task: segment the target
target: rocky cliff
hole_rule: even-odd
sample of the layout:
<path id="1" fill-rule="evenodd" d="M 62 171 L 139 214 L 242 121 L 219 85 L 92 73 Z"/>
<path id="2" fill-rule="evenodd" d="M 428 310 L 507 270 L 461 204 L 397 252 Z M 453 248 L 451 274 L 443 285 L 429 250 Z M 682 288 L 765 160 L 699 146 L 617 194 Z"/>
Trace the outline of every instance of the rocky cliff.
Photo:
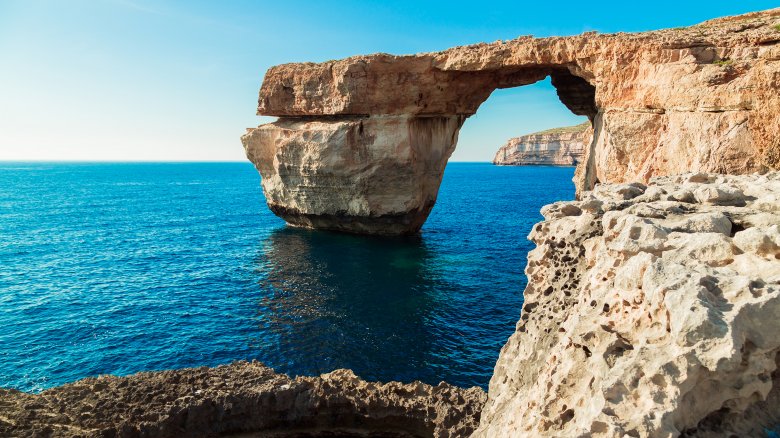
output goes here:
<path id="1" fill-rule="evenodd" d="M 551 204 L 542 209 L 545 220 L 535 226 L 529 237 L 537 246 L 527 257 L 525 300 L 517 330 L 502 350 L 490 384 L 488 399 L 476 437 L 586 437 L 764 436 L 765 427 L 780 427 L 780 172 L 759 176 L 735 176 L 700 174 L 653 178 L 648 186 L 639 183 L 603 185 L 582 194 L 582 201 Z"/>
<path id="2" fill-rule="evenodd" d="M 316 64 L 306 63 L 279 65 L 267 71 L 260 90 L 258 114 L 280 117 L 278 121 L 249 130 L 242 138 L 247 155 L 261 173 L 268 207 L 293 225 L 357 232 L 388 234 L 411 233 L 419 229 L 435 202 L 445 163 L 455 148 L 461 125 L 495 89 L 531 84 L 549 76 L 561 100 L 573 113 L 589 117 L 595 133 L 576 172 L 575 181 L 579 193 L 592 188 L 596 182 L 646 181 L 653 176 L 701 171 L 741 174 L 780 168 L 780 92 L 780 8 L 741 16 L 716 19 L 692 27 L 641 33 L 602 35 L 593 32 L 571 37 L 534 38 L 526 37 L 409 56 L 375 54 Z"/>
<path id="3" fill-rule="evenodd" d="M 573 166 L 582 161 L 585 149 L 590 143 L 593 134 L 589 122 L 579 125 L 561 128 L 552 129 L 512 138 L 498 150 L 493 160 L 493 164 L 500 165 L 542 165 Z"/>

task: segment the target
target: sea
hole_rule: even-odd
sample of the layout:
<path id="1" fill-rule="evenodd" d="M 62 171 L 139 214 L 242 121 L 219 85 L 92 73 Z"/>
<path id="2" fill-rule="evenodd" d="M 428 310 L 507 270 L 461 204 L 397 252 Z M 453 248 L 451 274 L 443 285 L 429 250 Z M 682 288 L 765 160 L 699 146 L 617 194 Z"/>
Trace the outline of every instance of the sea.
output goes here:
<path id="1" fill-rule="evenodd" d="M 256 360 L 288 375 L 316 375 L 347 367 L 366 380 L 440 383 L 487 388 L 500 349 L 514 331 L 521 311 L 526 255 L 534 246 L 526 239 L 533 224 L 543 219 L 538 210 L 547 203 L 574 198 L 573 167 L 509 167 L 480 163 L 449 163 L 436 204 L 420 235 L 401 238 L 382 238 L 291 228 L 266 208 L 258 174 L 250 163 L 18 163 L 0 162 L 0 387 L 35 392 L 90 376 L 226 364 L 239 360 Z"/>

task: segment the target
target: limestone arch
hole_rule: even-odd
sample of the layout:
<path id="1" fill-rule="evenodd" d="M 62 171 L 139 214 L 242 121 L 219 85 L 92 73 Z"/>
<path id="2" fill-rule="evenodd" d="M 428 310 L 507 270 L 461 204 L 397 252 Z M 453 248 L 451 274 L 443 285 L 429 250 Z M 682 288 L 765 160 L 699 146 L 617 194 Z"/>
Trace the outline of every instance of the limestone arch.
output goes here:
<path id="1" fill-rule="evenodd" d="M 371 62 L 353 62 L 346 72 L 315 72 L 338 77 L 346 75 L 354 81 L 348 85 L 342 81 L 329 84 L 328 95 L 340 94 L 350 98 L 316 102 L 317 106 L 299 99 L 301 93 L 323 93 L 322 77 L 302 77 L 292 85 L 265 80 L 258 107 L 263 114 L 279 116 L 277 121 L 251 130 L 242 138 L 248 155 L 263 176 L 263 186 L 269 208 L 292 225 L 304 227 L 373 234 L 410 234 L 418 232 L 434 206 L 446 164 L 457 144 L 459 132 L 463 124 L 496 89 L 518 87 L 535 83 L 549 76 L 560 100 L 574 114 L 586 116 L 594 124 L 599 113 L 593 76 L 576 64 L 515 66 L 473 71 L 446 71 L 418 59 L 403 69 L 388 69 L 386 63 L 396 57 L 385 56 Z M 285 111 L 270 110 L 280 107 Z"/>

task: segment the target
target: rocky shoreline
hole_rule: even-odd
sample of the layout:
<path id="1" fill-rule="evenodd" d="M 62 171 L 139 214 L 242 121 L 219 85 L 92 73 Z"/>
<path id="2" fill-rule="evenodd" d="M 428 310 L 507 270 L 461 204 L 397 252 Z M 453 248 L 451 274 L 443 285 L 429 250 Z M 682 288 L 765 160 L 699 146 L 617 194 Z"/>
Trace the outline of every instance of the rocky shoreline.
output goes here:
<path id="1" fill-rule="evenodd" d="M 585 153 L 585 148 L 592 142 L 593 133 L 590 123 L 588 122 L 579 125 L 553 129 L 511 138 L 497 151 L 492 162 L 497 165 L 512 165 L 516 166 L 531 165 L 575 166 L 581 162 Z"/>
<path id="2" fill-rule="evenodd" d="M 434 386 L 419 383 L 376 383 L 363 381 L 348 370 L 337 370 L 319 377 L 290 378 L 258 363 L 237 362 L 231 365 L 142 373 L 125 377 L 107 376 L 85 379 L 34 394 L 0 389 L 0 437 L 83 437 L 162 438 L 226 436 L 247 437 L 378 437 L 395 438 L 468 436 L 477 426 L 486 395 L 480 388 L 462 389 L 444 383 Z"/>
<path id="3" fill-rule="evenodd" d="M 327 437 L 560 437 L 675 437 L 762 436 L 780 423 L 780 172 L 740 176 L 696 173 L 655 178 L 648 184 L 604 184 L 584 193 L 581 200 L 551 204 L 542 209 L 545 220 L 535 226 L 529 237 L 538 247 L 528 254 L 526 297 L 517 331 L 502 349 L 487 395 L 479 388 L 463 389 L 446 384 L 367 383 L 345 369 L 318 377 L 289 378 L 257 363 L 240 363 L 214 368 L 200 368 L 85 379 L 35 394 L 0 389 L 0 436 L 176 437 L 185 436 Z"/>

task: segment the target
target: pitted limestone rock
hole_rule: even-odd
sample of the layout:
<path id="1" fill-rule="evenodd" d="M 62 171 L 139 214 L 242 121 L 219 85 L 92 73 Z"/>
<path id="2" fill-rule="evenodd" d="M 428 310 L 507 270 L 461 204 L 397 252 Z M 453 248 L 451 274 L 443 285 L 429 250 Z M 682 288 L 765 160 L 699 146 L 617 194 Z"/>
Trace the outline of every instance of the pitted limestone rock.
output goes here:
<path id="1" fill-rule="evenodd" d="M 348 370 L 338 370 L 316 377 L 290 378 L 258 363 L 239 362 L 229 365 L 135 374 L 127 377 L 105 376 L 85 379 L 34 394 L 0 389 L 0 437 L 71 437 L 164 438 L 228 436 L 235 437 L 381 437 L 390 438 L 433 437 L 467 437 L 476 427 L 485 395 L 480 388 L 462 389 L 443 383 L 433 386 L 417 382 L 402 384 L 397 382 L 381 383 L 366 382 Z"/>
<path id="2" fill-rule="evenodd" d="M 636 184 L 599 185 L 576 202 L 557 203 L 542 210 L 546 220 L 536 225 L 529 237 L 538 247 L 529 254 L 526 273 L 529 278 L 522 315 L 516 332 L 501 351 L 476 437 L 592 437 L 761 436 L 765 427 L 780 427 L 780 202 L 780 172 L 763 175 L 734 176 L 711 174 L 692 174 L 652 179 L 648 186 Z M 694 195 L 680 198 L 681 191 Z"/>

